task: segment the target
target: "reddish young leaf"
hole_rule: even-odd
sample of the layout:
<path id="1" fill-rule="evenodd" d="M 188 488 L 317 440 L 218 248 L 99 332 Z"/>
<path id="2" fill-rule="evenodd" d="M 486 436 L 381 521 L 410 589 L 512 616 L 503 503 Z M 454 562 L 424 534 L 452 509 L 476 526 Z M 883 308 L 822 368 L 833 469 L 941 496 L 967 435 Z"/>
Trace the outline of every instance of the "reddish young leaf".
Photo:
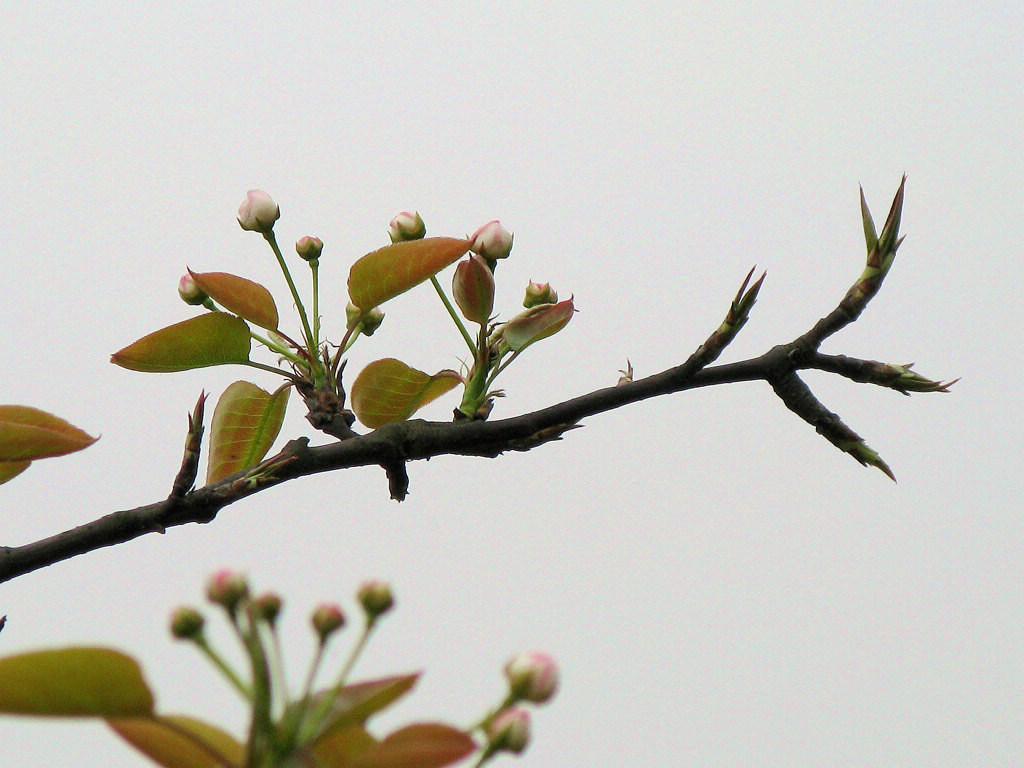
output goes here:
<path id="1" fill-rule="evenodd" d="M 356 725 L 364 725 L 370 716 L 384 709 L 409 692 L 418 680 L 419 673 L 414 674 L 390 677 L 348 685 L 341 690 L 334 703 L 331 716 L 327 721 L 318 740 L 336 731 Z"/>
<path id="2" fill-rule="evenodd" d="M 145 372 L 172 372 L 225 364 L 248 362 L 250 346 L 250 333 L 248 325 L 240 317 L 222 312 L 210 312 L 175 324 L 151 333 L 112 355 L 111 362 L 127 369 Z"/>
<path id="3" fill-rule="evenodd" d="M 396 243 L 372 252 L 357 260 L 351 268 L 348 283 L 349 293 L 352 303 L 365 312 L 414 287 L 454 262 L 467 252 L 472 244 L 470 240 L 442 237 L 437 237 Z"/>
<path id="4" fill-rule="evenodd" d="M 28 468 L 32 461 L 0 461 L 0 485 L 12 479 Z"/>
<path id="5" fill-rule="evenodd" d="M 241 766 L 246 752 L 243 746 L 229 734 L 217 727 L 187 716 L 156 716 L 151 718 L 108 719 L 108 724 L 119 736 L 159 765 L 168 768 L 222 768 L 226 764 Z"/>
<path id="6" fill-rule="evenodd" d="M 352 385 L 351 400 L 353 410 L 362 423 L 374 429 L 391 422 L 404 420 L 422 406 L 457 386 L 463 380 L 456 371 L 446 369 L 431 375 L 413 368 L 398 360 L 391 358 L 386 358 L 371 363 L 364 368 Z"/>
<path id="7" fill-rule="evenodd" d="M 1 405 L 0 410 L 0 462 L 25 462 L 41 458 L 63 455 L 84 449 L 97 440 L 66 421 L 47 412 L 29 406 Z M 22 467 L 6 478 L 9 479 L 28 466 Z M 0 477 L 5 472 L 0 467 Z M 14 471 L 13 466 L 6 471 Z"/>
<path id="8" fill-rule="evenodd" d="M 502 336 L 513 351 L 520 351 L 533 343 L 556 333 L 566 326 L 571 319 L 574 312 L 573 299 L 554 304 L 538 305 L 527 310 L 504 324 L 500 330 Z"/>
<path id="9" fill-rule="evenodd" d="M 196 273 L 189 270 L 189 273 L 197 285 L 217 303 L 229 311 L 265 329 L 276 330 L 279 322 L 278 310 L 271 294 L 263 285 L 245 278 L 222 272 Z"/>
<path id="10" fill-rule="evenodd" d="M 289 389 L 283 388 L 272 394 L 247 381 L 237 381 L 230 385 L 219 399 L 212 418 L 210 433 L 210 455 L 208 464 L 207 483 L 212 483 L 236 472 L 254 465 L 264 458 L 280 432 L 286 410 Z"/>
<path id="11" fill-rule="evenodd" d="M 80 647 L 24 653 L 0 659 L 0 713 L 45 716 L 74 716 L 137 717 L 153 715 L 153 697 L 135 660 L 118 651 L 102 648 Z"/>
<path id="12" fill-rule="evenodd" d="M 354 768 L 440 768 L 462 759 L 473 752 L 478 747 L 471 737 L 465 732 L 443 724 L 435 723 L 423 723 L 406 726 L 390 734 L 374 747 L 354 757 L 351 764 Z"/>

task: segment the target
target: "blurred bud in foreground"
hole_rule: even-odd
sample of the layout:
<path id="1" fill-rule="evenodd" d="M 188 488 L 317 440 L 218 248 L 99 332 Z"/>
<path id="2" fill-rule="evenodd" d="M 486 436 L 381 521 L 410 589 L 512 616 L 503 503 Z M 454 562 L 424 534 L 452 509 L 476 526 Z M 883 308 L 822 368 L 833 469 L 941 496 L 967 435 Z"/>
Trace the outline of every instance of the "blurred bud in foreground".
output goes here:
<path id="1" fill-rule="evenodd" d="M 312 236 L 304 236 L 297 241 L 295 245 L 296 251 L 303 260 L 310 262 L 318 260 L 323 250 L 323 242 L 319 238 Z"/>
<path id="2" fill-rule="evenodd" d="M 474 242 L 469 250 L 491 261 L 508 257 L 513 245 L 513 234 L 503 227 L 499 221 L 495 220 L 488 223 L 479 228 L 470 238 Z"/>
<path id="3" fill-rule="evenodd" d="M 249 591 L 248 584 L 243 574 L 228 569 L 224 569 L 214 573 L 209 580 L 207 587 L 207 597 L 212 603 L 223 606 L 229 613 L 234 613 L 242 601 L 248 597 Z"/>
<path id="4" fill-rule="evenodd" d="M 412 212 L 404 211 L 393 217 L 389 224 L 389 237 L 393 243 L 422 239 L 426 233 L 425 223 L 418 212 Z"/>
<path id="5" fill-rule="evenodd" d="M 328 637 L 345 625 L 345 617 L 340 607 L 335 604 L 322 604 L 315 609 L 311 619 L 312 625 L 317 634 L 321 644 L 325 643 Z"/>
<path id="6" fill-rule="evenodd" d="M 170 621 L 170 630 L 173 637 L 177 639 L 196 639 L 202 636 L 203 629 L 205 621 L 202 615 L 192 607 L 183 606 L 178 608 L 172 613 Z"/>
<path id="7" fill-rule="evenodd" d="M 558 299 L 557 293 L 552 289 L 549 283 L 537 283 L 531 281 L 527 287 L 523 303 L 524 308 L 531 308 L 538 305 L 545 304 L 553 304 L 557 303 Z"/>
<path id="8" fill-rule="evenodd" d="M 510 693 L 518 699 L 538 703 L 546 702 L 554 695 L 558 685 L 558 671 L 556 662 L 550 655 L 539 651 L 531 651 L 519 654 L 511 658 L 506 664 L 504 670 L 509 683 Z"/>
<path id="9" fill-rule="evenodd" d="M 181 299 L 186 303 L 193 306 L 202 305 L 209 297 L 207 293 L 196 283 L 191 274 L 186 273 L 179 279 L 178 286 L 178 292 Z"/>
<path id="10" fill-rule="evenodd" d="M 278 594 L 272 592 L 268 592 L 255 597 L 252 601 L 252 609 L 255 617 L 265 621 L 273 628 L 282 608 L 283 600 Z"/>
<path id="11" fill-rule="evenodd" d="M 269 233 L 280 216 L 280 209 L 268 193 L 262 190 L 248 190 L 246 198 L 238 209 L 238 222 L 244 230 L 265 233 Z"/>
<path id="12" fill-rule="evenodd" d="M 494 275 L 482 257 L 472 253 L 468 258 L 459 263 L 453 276 L 452 289 L 455 301 L 466 319 L 484 325 L 489 321 L 493 309 L 495 286 Z"/>
<path id="13" fill-rule="evenodd" d="M 391 609 L 395 603 L 389 582 L 378 580 L 372 580 L 364 583 L 357 592 L 357 598 L 367 615 L 368 621 L 372 623 L 379 617 Z"/>
<path id="14" fill-rule="evenodd" d="M 491 722 L 487 729 L 490 740 L 489 751 L 508 751 L 518 754 L 522 752 L 529 743 L 530 735 L 530 715 L 526 710 L 516 707 L 511 707 L 500 712 Z"/>

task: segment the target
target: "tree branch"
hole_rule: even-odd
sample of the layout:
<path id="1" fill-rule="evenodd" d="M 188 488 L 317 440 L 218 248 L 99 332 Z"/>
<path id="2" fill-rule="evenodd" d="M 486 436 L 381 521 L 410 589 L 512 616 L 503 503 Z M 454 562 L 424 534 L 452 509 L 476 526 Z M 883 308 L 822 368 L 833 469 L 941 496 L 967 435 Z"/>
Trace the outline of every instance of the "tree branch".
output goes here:
<path id="1" fill-rule="evenodd" d="M 747 288 L 753 269 L 731 304 L 725 320 L 684 363 L 639 380 L 622 379 L 619 383 L 519 416 L 491 421 L 465 419 L 451 422 L 404 421 L 389 423 L 364 436 L 351 431 L 347 418 L 339 442 L 310 448 L 306 437 L 290 441 L 280 453 L 255 466 L 204 487 L 184 492 L 194 479 L 201 425 L 202 398 L 191 420 L 185 458 L 168 499 L 132 509 L 115 512 L 81 526 L 26 545 L 0 548 L 0 583 L 71 557 L 183 524 L 211 522 L 222 508 L 267 488 L 300 477 L 361 466 L 380 465 L 386 470 L 392 498 L 403 499 L 408 489 L 407 462 L 442 455 L 495 457 L 508 450 L 528 451 L 561 436 L 585 418 L 651 398 L 709 386 L 759 380 L 768 382 L 784 404 L 830 441 L 862 464 L 874 466 L 893 477 L 887 465 L 856 433 L 817 400 L 796 371 L 814 369 L 904 392 L 948 391 L 950 384 L 926 379 L 905 367 L 818 353 L 820 342 L 857 318 L 879 288 L 901 241 L 897 234 L 903 191 L 902 182 L 882 232 L 878 237 L 863 204 L 868 252 L 867 267 L 837 307 L 802 336 L 753 358 L 728 364 L 711 365 L 747 320 L 765 276 Z"/>

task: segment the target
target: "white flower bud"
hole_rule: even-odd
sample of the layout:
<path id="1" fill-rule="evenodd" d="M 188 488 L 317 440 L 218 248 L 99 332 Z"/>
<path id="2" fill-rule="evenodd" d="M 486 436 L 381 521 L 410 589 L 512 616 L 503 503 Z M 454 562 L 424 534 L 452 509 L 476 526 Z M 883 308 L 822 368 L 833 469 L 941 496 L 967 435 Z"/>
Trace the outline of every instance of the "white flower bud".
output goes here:
<path id="1" fill-rule="evenodd" d="M 249 190 L 245 199 L 238 209 L 238 221 L 243 230 L 267 233 L 273 229 L 274 224 L 280 216 L 280 209 L 268 193 L 262 190 Z"/>
<path id="2" fill-rule="evenodd" d="M 470 250 L 492 261 L 509 257 L 513 243 L 513 234 L 503 227 L 499 221 L 495 220 L 488 223 L 479 228 L 470 238 L 474 242 Z"/>
<path id="3" fill-rule="evenodd" d="M 422 239 L 426 233 L 425 223 L 418 212 L 412 212 L 404 211 L 393 217 L 389 224 L 389 237 L 393 243 Z"/>

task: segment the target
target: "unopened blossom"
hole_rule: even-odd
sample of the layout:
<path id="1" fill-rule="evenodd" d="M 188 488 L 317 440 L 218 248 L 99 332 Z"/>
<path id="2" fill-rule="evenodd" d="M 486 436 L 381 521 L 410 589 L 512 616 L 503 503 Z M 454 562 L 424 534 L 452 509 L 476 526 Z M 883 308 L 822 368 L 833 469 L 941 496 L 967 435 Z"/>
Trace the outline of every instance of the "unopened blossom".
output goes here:
<path id="1" fill-rule="evenodd" d="M 486 731 L 491 740 L 490 750 L 495 751 L 507 751 L 519 754 L 526 748 L 530 739 L 530 713 L 524 709 L 517 707 L 511 707 L 500 712 L 491 722 Z"/>
<path id="2" fill-rule="evenodd" d="M 536 703 L 546 702 L 554 695 L 558 685 L 558 670 L 556 662 L 549 654 L 539 651 L 529 651 L 514 656 L 506 664 L 504 670 L 509 683 L 510 691 L 516 698 Z"/>
<path id="3" fill-rule="evenodd" d="M 418 212 L 403 211 L 392 218 L 389 224 L 389 237 L 393 243 L 422 239 L 426 233 L 425 223 Z"/>
<path id="4" fill-rule="evenodd" d="M 491 261 L 508 257 L 513 245 L 513 234 L 501 225 L 500 221 L 495 220 L 487 223 L 478 229 L 470 238 L 472 242 L 471 251 Z"/>
<path id="5" fill-rule="evenodd" d="M 193 305 L 202 305 L 209 297 L 207 293 L 197 284 L 190 273 L 186 273 L 179 279 L 178 286 L 178 292 L 181 299 L 188 304 Z"/>
<path id="6" fill-rule="evenodd" d="M 244 230 L 260 232 L 266 234 L 272 230 L 275 223 L 280 216 L 280 208 L 266 191 L 256 189 L 248 191 L 246 198 L 238 209 L 238 222 Z"/>

